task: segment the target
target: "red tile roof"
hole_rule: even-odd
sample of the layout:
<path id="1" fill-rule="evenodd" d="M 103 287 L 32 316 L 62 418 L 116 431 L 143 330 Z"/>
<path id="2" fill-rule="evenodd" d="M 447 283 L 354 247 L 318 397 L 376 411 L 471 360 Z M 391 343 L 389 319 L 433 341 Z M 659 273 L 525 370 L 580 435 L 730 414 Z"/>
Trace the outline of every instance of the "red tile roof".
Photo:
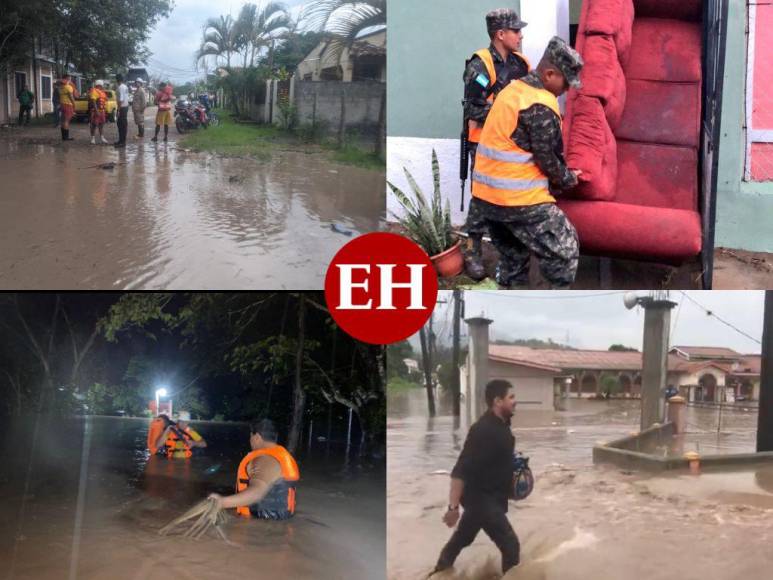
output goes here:
<path id="1" fill-rule="evenodd" d="M 692 357 L 707 358 L 731 358 L 736 359 L 742 355 L 732 349 L 724 347 L 683 346 L 672 346 L 671 351 L 677 349 L 687 354 Z"/>

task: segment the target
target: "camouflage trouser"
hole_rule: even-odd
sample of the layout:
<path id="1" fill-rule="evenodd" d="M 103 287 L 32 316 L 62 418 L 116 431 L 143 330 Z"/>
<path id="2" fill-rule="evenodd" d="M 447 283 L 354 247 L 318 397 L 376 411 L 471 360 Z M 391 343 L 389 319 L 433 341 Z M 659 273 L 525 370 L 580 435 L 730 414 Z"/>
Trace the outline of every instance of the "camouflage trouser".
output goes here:
<path id="1" fill-rule="evenodd" d="M 468 206 L 468 212 L 464 229 L 469 234 L 470 238 L 480 240 L 485 234 L 487 230 L 486 218 L 477 198 L 471 197 Z M 474 170 L 475 158 L 477 143 L 469 143 L 470 159 L 470 177 Z"/>
<path id="2" fill-rule="evenodd" d="M 497 266 L 496 279 L 497 283 L 503 286 L 528 286 L 528 281 L 530 252 L 539 258 L 541 273 L 554 288 L 566 288 L 574 282 L 578 265 L 579 247 L 576 231 L 563 212 L 553 203 L 545 203 L 532 206 L 504 208 L 497 220 L 489 215 L 487 222 L 493 243 L 500 255 L 500 260 Z"/>

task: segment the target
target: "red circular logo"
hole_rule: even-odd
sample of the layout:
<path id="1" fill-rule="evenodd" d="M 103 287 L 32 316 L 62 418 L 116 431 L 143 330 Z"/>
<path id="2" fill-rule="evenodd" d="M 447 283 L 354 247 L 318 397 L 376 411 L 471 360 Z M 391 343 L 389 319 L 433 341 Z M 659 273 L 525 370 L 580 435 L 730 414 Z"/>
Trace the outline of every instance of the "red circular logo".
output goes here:
<path id="1" fill-rule="evenodd" d="M 327 270 L 325 282 L 325 295 L 328 307 L 336 323 L 345 331 L 356 339 L 373 344 L 387 344 L 404 339 L 416 333 L 426 322 L 435 306 L 438 289 L 437 275 L 427 254 L 417 244 L 402 236 L 389 233 L 371 233 L 356 238 L 342 247 L 334 257 Z"/>

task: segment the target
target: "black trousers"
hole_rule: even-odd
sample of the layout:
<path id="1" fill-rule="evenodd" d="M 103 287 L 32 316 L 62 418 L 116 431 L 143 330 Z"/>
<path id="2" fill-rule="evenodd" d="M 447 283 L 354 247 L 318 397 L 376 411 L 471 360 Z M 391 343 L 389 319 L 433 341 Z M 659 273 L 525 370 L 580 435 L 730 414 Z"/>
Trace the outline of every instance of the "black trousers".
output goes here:
<path id="1" fill-rule="evenodd" d="M 496 505 L 490 504 L 481 506 L 472 506 L 464 511 L 461 517 L 457 528 L 451 538 L 442 550 L 437 563 L 437 570 L 445 569 L 451 567 L 462 550 L 473 542 L 481 528 L 496 545 L 502 554 L 502 569 L 504 574 L 520 562 L 520 543 L 506 516 L 506 512 Z"/>
<path id="2" fill-rule="evenodd" d="M 119 135 L 118 142 L 125 145 L 126 141 L 128 128 L 128 107 L 120 107 L 118 116 L 117 121 L 118 133 Z"/>
<path id="3" fill-rule="evenodd" d="M 30 122 L 31 110 L 32 106 L 26 106 L 22 105 L 19 110 L 18 123 L 20 126 L 23 122 L 23 119 L 26 114 L 26 123 L 29 124 Z"/>

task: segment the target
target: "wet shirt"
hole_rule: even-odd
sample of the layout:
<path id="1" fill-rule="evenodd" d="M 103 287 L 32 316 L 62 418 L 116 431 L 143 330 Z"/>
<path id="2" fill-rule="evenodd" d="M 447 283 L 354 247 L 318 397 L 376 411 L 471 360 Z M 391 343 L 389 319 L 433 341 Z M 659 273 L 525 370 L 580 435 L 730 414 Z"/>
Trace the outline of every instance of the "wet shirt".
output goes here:
<path id="1" fill-rule="evenodd" d="M 60 104 L 63 105 L 74 106 L 75 90 L 74 86 L 70 82 L 64 83 L 64 81 L 60 89 Z"/>
<path id="2" fill-rule="evenodd" d="M 492 92 L 495 96 L 503 88 L 513 80 L 519 79 L 528 73 L 528 67 L 522 59 L 511 53 L 506 60 L 502 58 L 498 51 L 491 45 L 488 49 L 492 56 L 496 75 L 496 81 L 493 88 L 484 85 L 489 79 L 488 72 L 484 63 L 476 54 L 468 61 L 464 75 L 465 90 L 464 95 L 464 115 L 465 119 L 473 120 L 483 124 L 492 104 L 486 100 Z"/>
<path id="3" fill-rule="evenodd" d="M 171 96 L 164 91 L 157 91 L 155 98 L 156 102 L 160 111 L 165 111 L 171 109 Z"/>
<path id="4" fill-rule="evenodd" d="M 507 511 L 507 502 L 512 489 L 514 438 L 508 424 L 489 411 L 470 427 L 463 449 L 451 474 L 452 478 L 464 480 L 462 504 L 466 509 L 477 505 L 493 503 L 504 511 Z"/>
<path id="5" fill-rule="evenodd" d="M 550 108 L 542 104 L 535 104 L 519 113 L 517 126 L 512 136 L 513 141 L 521 148 L 532 153 L 534 161 L 539 168 L 548 177 L 550 192 L 554 194 L 569 189 L 577 185 L 577 179 L 574 174 L 570 172 L 566 165 L 563 154 L 563 144 L 560 119 Z M 535 88 L 544 89 L 544 86 L 536 72 L 531 72 L 520 80 Z"/>

